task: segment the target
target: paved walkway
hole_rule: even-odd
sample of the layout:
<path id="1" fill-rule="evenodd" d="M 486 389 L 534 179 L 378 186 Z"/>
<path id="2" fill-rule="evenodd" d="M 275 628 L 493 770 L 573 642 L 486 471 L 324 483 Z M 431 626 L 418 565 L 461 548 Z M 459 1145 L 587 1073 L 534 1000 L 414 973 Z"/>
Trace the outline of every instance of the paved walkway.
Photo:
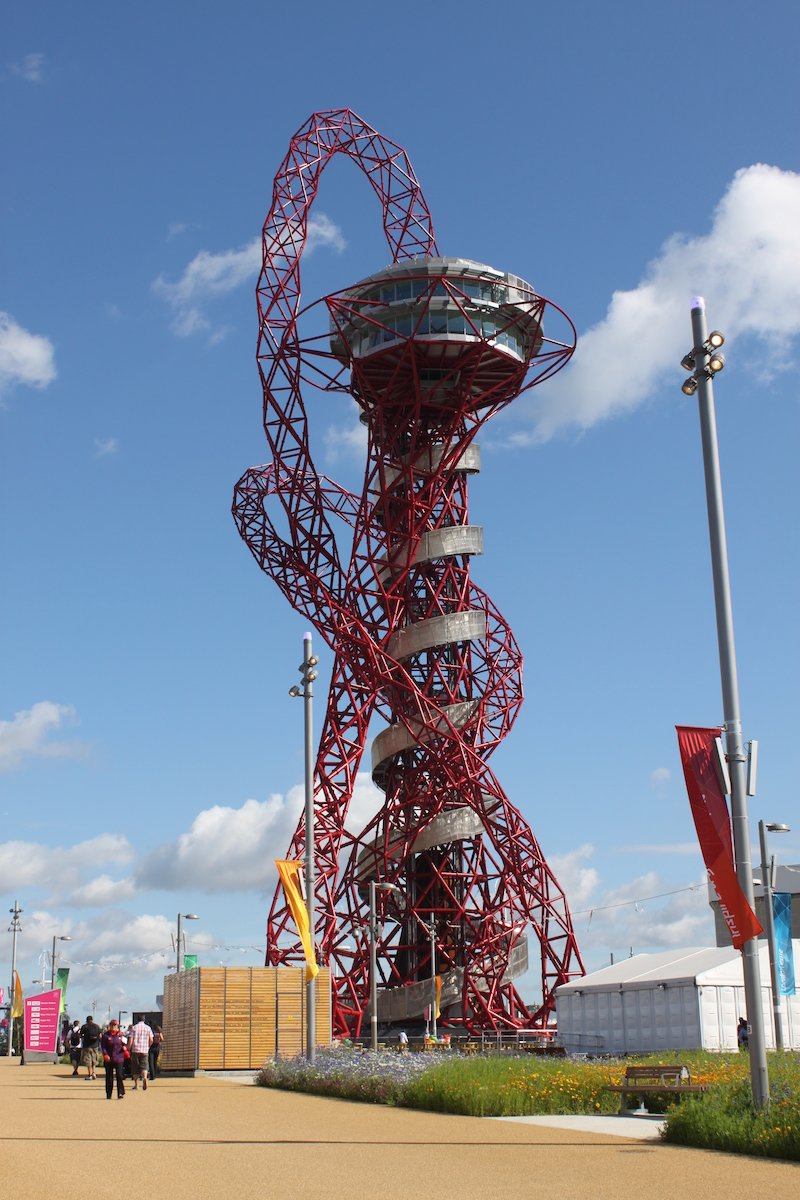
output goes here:
<path id="1" fill-rule="evenodd" d="M 554 1200 L 681 1200 L 700 1194 L 704 1200 L 750 1200 L 758 1194 L 793 1195 L 800 1189 L 800 1166 L 669 1147 L 658 1141 L 606 1133 L 606 1126 L 546 1125 L 525 1120 L 488 1120 L 412 1112 L 249 1087 L 226 1079 L 161 1077 L 147 1089 L 106 1102 L 103 1085 L 72 1077 L 70 1068 L 48 1064 L 19 1067 L 16 1058 L 0 1060 L 0 1163 L 6 1191 L 17 1200 L 38 1200 L 52 1194 L 63 1200 L 108 1200 L 139 1191 L 150 1200 L 354 1200 L 444 1200 Z M 640 1118 L 607 1118 L 617 1130 Z"/>

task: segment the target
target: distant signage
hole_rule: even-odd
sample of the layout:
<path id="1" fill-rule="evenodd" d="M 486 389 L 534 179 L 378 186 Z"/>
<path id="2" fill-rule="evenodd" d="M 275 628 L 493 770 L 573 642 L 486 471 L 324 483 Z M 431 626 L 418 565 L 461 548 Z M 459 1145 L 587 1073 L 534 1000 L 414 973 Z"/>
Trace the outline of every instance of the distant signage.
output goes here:
<path id="1" fill-rule="evenodd" d="M 56 1053 L 61 997 L 61 988 L 24 999 L 24 1042 L 26 1050 L 48 1053 Z"/>

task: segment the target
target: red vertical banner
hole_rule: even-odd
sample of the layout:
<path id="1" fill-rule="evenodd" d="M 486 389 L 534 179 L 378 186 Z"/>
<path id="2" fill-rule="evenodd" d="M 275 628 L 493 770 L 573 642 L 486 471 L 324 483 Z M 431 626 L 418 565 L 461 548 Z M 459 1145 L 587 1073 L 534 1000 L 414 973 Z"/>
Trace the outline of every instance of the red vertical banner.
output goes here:
<path id="1" fill-rule="evenodd" d="M 721 734 L 720 728 L 676 727 L 680 753 L 691 809 L 706 870 L 720 900 L 720 907 L 730 933 L 733 945 L 738 951 L 749 940 L 763 931 L 746 898 L 735 874 L 730 821 L 726 799 L 721 787 L 716 768 L 714 742 Z"/>

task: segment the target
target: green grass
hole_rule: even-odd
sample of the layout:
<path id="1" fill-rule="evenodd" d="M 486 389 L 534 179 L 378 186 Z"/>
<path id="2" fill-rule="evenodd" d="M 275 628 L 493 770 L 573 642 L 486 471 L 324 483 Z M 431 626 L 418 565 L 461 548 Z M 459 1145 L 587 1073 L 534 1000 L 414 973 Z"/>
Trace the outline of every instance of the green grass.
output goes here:
<path id="1" fill-rule="evenodd" d="M 619 1111 L 619 1096 L 609 1091 L 608 1086 L 621 1078 L 624 1068 L 617 1063 L 578 1063 L 563 1059 L 492 1055 L 484 1057 L 464 1058 L 459 1056 L 439 1063 L 429 1071 L 409 1082 L 404 1089 L 402 1104 L 407 1107 L 475 1116 L 510 1116 L 544 1114 L 610 1113 Z"/>

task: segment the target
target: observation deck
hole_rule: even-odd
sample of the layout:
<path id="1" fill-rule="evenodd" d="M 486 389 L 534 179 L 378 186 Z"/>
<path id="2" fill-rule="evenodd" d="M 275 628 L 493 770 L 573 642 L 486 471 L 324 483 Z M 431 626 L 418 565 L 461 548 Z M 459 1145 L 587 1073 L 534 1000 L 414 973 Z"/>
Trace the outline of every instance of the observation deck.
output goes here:
<path id="1" fill-rule="evenodd" d="M 429 404 L 476 409 L 516 393 L 532 358 L 539 353 L 543 342 L 542 317 L 545 303 L 526 280 L 465 258 L 417 258 L 395 263 L 329 299 L 331 352 L 341 361 L 350 364 L 361 399 L 371 408 L 376 402 L 407 404 L 412 397 Z"/>

